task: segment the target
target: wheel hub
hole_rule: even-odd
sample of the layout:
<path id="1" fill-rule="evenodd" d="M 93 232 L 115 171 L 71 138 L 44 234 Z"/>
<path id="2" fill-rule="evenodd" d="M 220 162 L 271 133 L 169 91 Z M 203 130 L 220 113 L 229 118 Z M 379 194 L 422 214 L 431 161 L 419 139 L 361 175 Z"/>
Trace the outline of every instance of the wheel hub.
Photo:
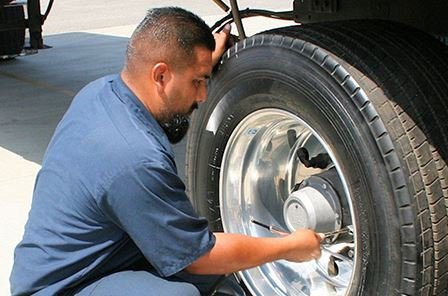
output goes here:
<path id="1" fill-rule="evenodd" d="M 241 233 L 253 236 L 274 237 L 279 235 L 250 222 L 254 220 L 285 230 L 293 231 L 299 228 L 310 228 L 320 232 L 339 230 L 344 219 L 344 226 L 350 219 L 350 205 L 343 202 L 347 199 L 345 180 L 339 169 L 337 159 L 322 138 L 298 117 L 284 110 L 272 109 L 263 109 L 254 112 L 245 117 L 233 131 L 224 151 L 220 176 L 220 209 L 223 227 L 226 232 Z M 353 251 L 355 246 L 352 242 L 352 234 L 344 237 L 335 237 L 323 252 L 320 260 L 297 263 L 281 260 L 241 272 L 240 275 L 253 295 L 332 295 L 341 296 L 346 293 L 354 270 L 356 255 L 345 260 L 339 260 L 339 251 L 348 248 Z M 323 153 L 328 154 L 334 167 L 324 170 L 314 167 L 306 167 L 297 156 L 300 148 L 307 149 L 311 158 Z"/>
<path id="2" fill-rule="evenodd" d="M 318 232 L 328 232 L 340 229 L 341 225 L 341 208 L 338 197 L 334 189 L 324 179 L 317 177 L 310 177 L 302 183 L 301 188 L 291 194 L 285 202 L 283 212 L 285 223 L 291 232 L 303 228 L 312 229 Z"/>

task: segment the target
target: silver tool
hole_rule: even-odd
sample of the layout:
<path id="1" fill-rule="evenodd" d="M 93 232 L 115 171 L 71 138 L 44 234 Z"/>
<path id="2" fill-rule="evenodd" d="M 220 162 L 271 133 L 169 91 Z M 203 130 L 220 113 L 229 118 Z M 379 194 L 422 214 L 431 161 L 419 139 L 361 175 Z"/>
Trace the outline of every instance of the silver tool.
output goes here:
<path id="1" fill-rule="evenodd" d="M 337 235 L 345 233 L 350 233 L 351 231 L 350 229 L 346 227 L 347 228 L 341 228 L 341 229 L 329 232 L 323 233 L 324 237 L 324 239 L 328 239 L 332 238 Z"/>

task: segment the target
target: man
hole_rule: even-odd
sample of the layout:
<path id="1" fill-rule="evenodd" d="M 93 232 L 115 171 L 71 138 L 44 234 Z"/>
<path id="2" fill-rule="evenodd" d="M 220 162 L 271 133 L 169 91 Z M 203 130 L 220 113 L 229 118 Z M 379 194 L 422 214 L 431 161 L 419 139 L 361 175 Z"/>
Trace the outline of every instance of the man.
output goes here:
<path id="1" fill-rule="evenodd" d="M 120 75 L 108 76 L 93 82 L 80 91 L 57 128 L 47 150 L 35 187 L 32 206 L 23 239 L 16 248 L 14 265 L 10 280 L 13 295 L 198 295 L 207 290 L 200 282 L 209 286 L 216 277 L 195 275 L 222 275 L 280 259 L 298 262 L 320 257 L 320 237 L 310 230 L 301 230 L 281 238 L 255 238 L 237 234 L 211 233 L 205 220 L 197 216 L 184 191 L 184 185 L 177 175 L 173 152 L 169 142 L 179 141 L 186 131 L 186 118 L 206 97 L 206 81 L 225 48 L 228 30 L 216 35 L 216 42 L 207 25 L 196 16 L 182 9 L 169 7 L 150 10 L 131 38 L 128 47 L 124 68 Z"/>

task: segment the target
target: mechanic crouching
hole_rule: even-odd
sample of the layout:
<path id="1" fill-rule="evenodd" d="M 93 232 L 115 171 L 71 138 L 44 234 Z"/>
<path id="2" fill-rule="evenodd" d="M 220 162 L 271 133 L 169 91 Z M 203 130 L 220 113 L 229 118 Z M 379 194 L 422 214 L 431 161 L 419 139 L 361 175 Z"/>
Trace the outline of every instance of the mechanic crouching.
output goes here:
<path id="1" fill-rule="evenodd" d="M 11 295 L 181 295 L 188 296 L 209 294 L 220 276 L 280 259 L 300 262 L 320 257 L 320 236 L 310 230 L 300 230 L 290 235 L 276 238 L 259 238 L 236 234 L 210 232 L 207 221 L 197 215 L 185 192 L 185 187 L 177 173 L 171 144 L 180 141 L 186 132 L 188 125 L 187 117 L 202 102 L 206 100 L 206 82 L 224 50 L 229 34 L 228 28 L 214 35 L 204 21 L 195 15 L 180 8 L 170 7 L 151 9 L 132 35 L 127 50 L 124 68 L 120 74 L 103 77 L 89 84 L 79 92 L 59 124 L 47 149 L 41 169 L 37 176 L 31 209 L 23 238 L 16 248 L 11 280 Z"/>

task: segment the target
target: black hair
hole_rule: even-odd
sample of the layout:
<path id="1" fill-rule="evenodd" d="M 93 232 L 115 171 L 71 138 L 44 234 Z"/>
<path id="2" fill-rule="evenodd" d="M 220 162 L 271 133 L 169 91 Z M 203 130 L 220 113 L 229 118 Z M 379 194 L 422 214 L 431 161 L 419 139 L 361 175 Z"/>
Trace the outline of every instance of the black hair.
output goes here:
<path id="1" fill-rule="evenodd" d="M 175 63 L 179 66 L 189 61 L 192 57 L 195 47 L 201 46 L 213 51 L 215 47 L 215 41 L 210 28 L 200 17 L 188 11 L 178 7 L 164 7 L 160 8 L 149 9 L 143 21 L 137 27 L 132 36 L 127 49 L 127 62 L 136 58 L 140 62 L 151 59 L 159 59 L 163 57 Z"/>

